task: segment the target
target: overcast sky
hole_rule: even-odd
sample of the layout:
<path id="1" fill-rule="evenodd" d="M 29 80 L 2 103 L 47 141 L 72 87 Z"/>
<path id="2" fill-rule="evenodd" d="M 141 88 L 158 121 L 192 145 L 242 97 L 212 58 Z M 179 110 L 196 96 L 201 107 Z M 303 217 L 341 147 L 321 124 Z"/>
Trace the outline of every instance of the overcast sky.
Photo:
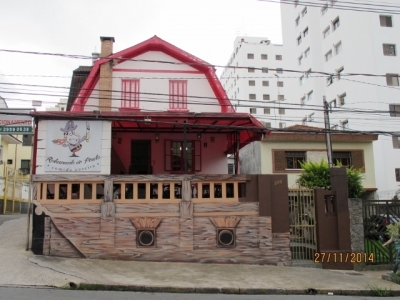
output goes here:
<path id="1" fill-rule="evenodd" d="M 270 3 L 253 0 L 115 0 L 111 1 L 97 0 L 0 0 L 1 13 L 0 49 L 39 52 L 84 55 L 90 56 L 92 52 L 100 50 L 100 36 L 115 36 L 114 52 L 125 49 L 156 35 L 182 49 L 214 65 L 226 65 L 233 50 L 233 43 L 236 36 L 241 35 L 268 37 L 273 43 L 282 44 L 279 4 Z M 6 99 L 9 107 L 31 107 L 31 100 L 47 101 L 46 106 L 54 106 L 61 98 L 67 98 L 72 71 L 80 65 L 91 65 L 91 60 L 38 55 L 11 53 L 0 51 L 0 96 Z M 27 86 L 28 84 L 48 86 L 39 89 Z M 62 87 L 57 89 L 52 86 Z M 43 95 L 31 95 L 35 93 Z"/>

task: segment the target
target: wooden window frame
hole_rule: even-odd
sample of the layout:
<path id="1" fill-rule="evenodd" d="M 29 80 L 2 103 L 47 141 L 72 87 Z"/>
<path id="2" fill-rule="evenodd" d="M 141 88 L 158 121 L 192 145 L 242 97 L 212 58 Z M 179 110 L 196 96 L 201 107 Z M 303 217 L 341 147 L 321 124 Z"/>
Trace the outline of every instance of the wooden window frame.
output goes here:
<path id="1" fill-rule="evenodd" d="M 177 142 L 182 144 L 182 152 L 183 150 L 183 146 L 184 140 L 165 140 L 164 149 L 164 170 L 170 172 L 173 174 L 183 174 L 185 169 L 177 170 L 173 170 L 173 160 L 172 143 Z M 192 143 L 192 171 L 188 171 L 188 173 L 192 174 L 197 172 L 201 172 L 202 168 L 201 140 L 190 140 L 186 141 Z M 183 151 L 181 158 L 183 161 Z M 180 165 L 183 166 L 183 163 Z"/>

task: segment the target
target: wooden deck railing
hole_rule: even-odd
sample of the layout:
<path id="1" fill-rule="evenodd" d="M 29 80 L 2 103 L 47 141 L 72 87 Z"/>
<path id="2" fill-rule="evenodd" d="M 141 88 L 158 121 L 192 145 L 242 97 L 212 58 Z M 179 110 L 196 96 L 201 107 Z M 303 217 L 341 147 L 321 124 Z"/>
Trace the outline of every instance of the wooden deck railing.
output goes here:
<path id="1" fill-rule="evenodd" d="M 241 175 L 237 178 L 233 175 L 221 175 L 199 176 L 177 176 L 177 178 L 170 176 L 157 177 L 156 175 L 146 176 L 121 175 L 119 176 L 102 176 L 98 177 L 83 175 L 77 175 L 73 177 L 67 176 L 52 177 L 47 176 L 48 182 L 45 175 L 35 175 L 33 180 L 36 184 L 36 199 L 42 203 L 66 204 L 81 203 L 103 203 L 105 196 L 105 187 L 108 183 L 112 188 L 112 198 L 115 203 L 145 203 L 149 202 L 160 203 L 178 203 L 182 201 L 182 181 L 190 181 L 190 195 L 191 201 L 195 203 L 208 202 L 238 202 L 240 198 L 245 197 L 245 177 Z"/>

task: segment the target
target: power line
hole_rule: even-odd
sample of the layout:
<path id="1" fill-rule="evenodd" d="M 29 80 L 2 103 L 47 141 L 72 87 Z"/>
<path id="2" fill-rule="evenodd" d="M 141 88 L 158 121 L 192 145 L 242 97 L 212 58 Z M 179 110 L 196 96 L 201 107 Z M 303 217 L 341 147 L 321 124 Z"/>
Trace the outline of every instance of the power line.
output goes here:
<path id="1" fill-rule="evenodd" d="M 215 125 L 209 124 L 206 125 L 185 123 L 168 122 L 164 121 L 147 121 L 138 119 L 130 120 L 129 121 L 133 122 L 151 124 L 158 124 L 178 126 L 185 126 L 195 128 L 206 128 L 218 130 L 224 129 L 231 130 L 235 130 L 239 129 L 246 130 L 254 130 L 262 132 L 263 130 L 267 131 L 280 132 L 307 133 L 322 134 L 328 131 L 332 133 L 357 134 L 357 135 L 361 134 L 365 135 L 374 134 L 393 135 L 397 136 L 399 132 L 385 131 L 359 131 L 348 129 L 350 130 L 329 130 L 322 128 L 318 129 L 312 128 L 306 129 L 284 128 L 280 129 L 274 128 L 264 128 L 248 126 Z M 64 119 L 69 119 L 73 116 L 74 120 L 87 120 L 100 121 L 104 120 L 111 121 L 127 121 L 126 118 L 111 117 L 95 116 L 82 116 L 78 114 L 65 114 L 65 112 L 52 112 L 52 116 Z M 29 116 L 33 115 L 26 113 L 17 113 L 11 112 L 7 113 L 3 112 L 0 112 L 0 115 L 10 115 Z"/>
<path id="2" fill-rule="evenodd" d="M 340 10 L 344 10 L 358 12 L 382 13 L 400 14 L 400 10 L 387 9 L 378 7 L 400 8 L 400 7 L 396 6 L 391 6 L 377 5 L 376 4 L 377 8 L 371 7 L 372 8 L 366 7 L 361 6 L 364 5 L 369 5 L 371 4 L 362 3 L 340 2 L 336 2 L 332 5 L 328 6 L 325 4 L 306 1 L 286 0 L 259 0 L 259 1 L 279 4 L 294 5 L 297 3 L 310 7 L 322 8 L 326 7 L 330 9 Z M 342 5 L 339 3 L 347 3 L 353 5 Z"/>
<path id="3" fill-rule="evenodd" d="M 262 71 L 267 69 L 263 67 L 243 66 L 215 65 L 205 63 L 201 63 L 181 62 L 174 62 L 162 60 L 133 59 L 121 58 L 125 61 L 145 62 L 154 63 L 160 63 L 176 65 L 181 65 L 202 66 L 220 68 L 245 69 L 249 69 L 249 68 Z M 77 55 L 70 55 L 57 53 L 35 52 L 30 51 L 14 50 L 0 49 L 0 52 L 9 52 L 21 54 L 49 55 L 67 57 L 67 58 L 74 57 L 79 57 L 87 59 L 93 59 L 89 56 Z M 333 76 L 337 73 L 332 73 L 323 71 L 307 70 L 300 70 L 277 68 L 266 68 L 271 71 L 280 71 L 284 72 L 304 74 L 304 73 L 315 74 L 326 76 Z M 357 73 L 343 73 L 344 76 L 362 76 L 381 77 L 385 77 L 386 74 Z"/>

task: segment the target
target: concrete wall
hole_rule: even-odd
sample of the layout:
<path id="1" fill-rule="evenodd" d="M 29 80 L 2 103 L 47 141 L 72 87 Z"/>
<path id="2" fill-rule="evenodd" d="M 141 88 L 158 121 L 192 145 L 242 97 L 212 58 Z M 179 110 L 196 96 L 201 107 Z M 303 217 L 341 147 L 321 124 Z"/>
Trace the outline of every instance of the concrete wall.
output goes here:
<path id="1" fill-rule="evenodd" d="M 261 154 L 261 142 L 254 142 L 247 145 L 243 148 L 240 151 L 239 159 L 240 169 L 240 173 L 243 174 L 262 174 L 261 165 L 262 167 Z"/>

